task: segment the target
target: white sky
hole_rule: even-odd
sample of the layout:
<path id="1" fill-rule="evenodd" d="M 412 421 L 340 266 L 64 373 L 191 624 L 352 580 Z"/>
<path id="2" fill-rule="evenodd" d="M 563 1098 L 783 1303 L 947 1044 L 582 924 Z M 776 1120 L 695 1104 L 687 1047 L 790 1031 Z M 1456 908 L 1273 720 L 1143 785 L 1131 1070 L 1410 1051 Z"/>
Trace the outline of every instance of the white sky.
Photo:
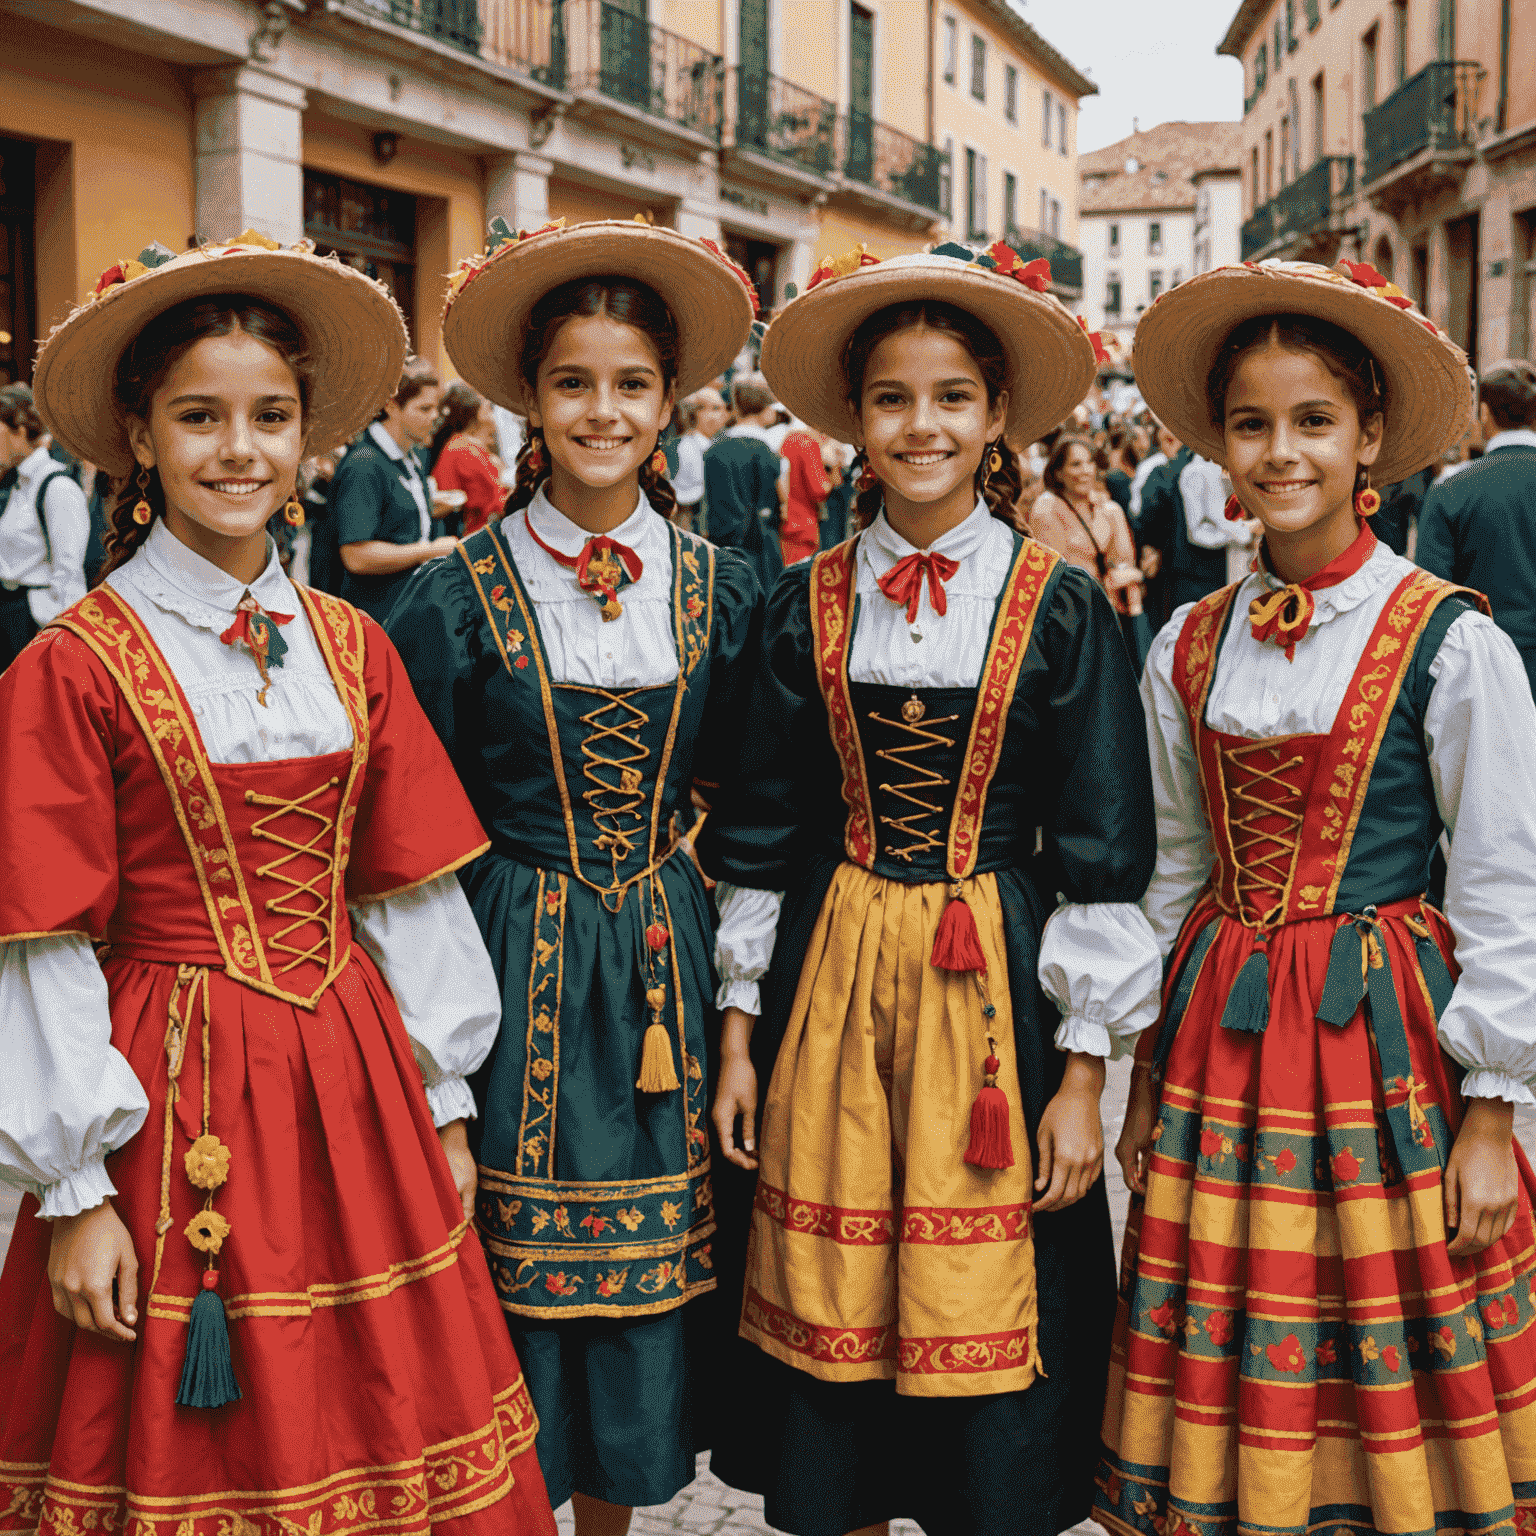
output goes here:
<path id="1" fill-rule="evenodd" d="M 1236 0 L 1035 0 L 1009 0 L 1038 32 L 1098 85 L 1100 94 L 1082 99 L 1078 151 L 1090 152 L 1131 134 L 1135 118 L 1144 130 L 1168 120 L 1236 120 L 1242 116 L 1243 75 L 1239 62 L 1214 52 L 1239 6 Z"/>

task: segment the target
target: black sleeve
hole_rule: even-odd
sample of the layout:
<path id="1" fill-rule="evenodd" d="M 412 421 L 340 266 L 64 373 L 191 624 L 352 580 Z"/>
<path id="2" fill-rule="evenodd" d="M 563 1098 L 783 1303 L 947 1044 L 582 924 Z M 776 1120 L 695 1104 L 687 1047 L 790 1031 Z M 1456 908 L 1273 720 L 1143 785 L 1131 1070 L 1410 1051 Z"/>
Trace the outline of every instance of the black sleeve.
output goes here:
<path id="1" fill-rule="evenodd" d="M 710 540 L 718 545 L 739 547 L 743 544 L 747 521 L 735 481 L 732 458 L 726 453 L 706 450 L 703 457 L 705 492 L 708 514 Z"/>
<path id="2" fill-rule="evenodd" d="M 1156 850 L 1155 814 L 1144 715 L 1135 679 L 1113 609 L 1090 574 L 1069 564 L 1060 571 L 1040 637 L 1051 680 L 1044 722 L 1048 753 L 1046 767 L 1049 814 L 1043 821 L 1047 868 L 1056 888 L 1071 902 L 1136 902 L 1144 895 L 1153 873 Z"/>
<path id="3" fill-rule="evenodd" d="M 714 597 L 708 693 L 694 758 L 694 775 L 704 799 L 712 804 L 722 787 L 738 778 L 743 768 L 743 751 L 751 709 L 751 691 L 760 650 L 764 600 L 755 574 L 745 557 L 732 548 L 715 550 Z"/>

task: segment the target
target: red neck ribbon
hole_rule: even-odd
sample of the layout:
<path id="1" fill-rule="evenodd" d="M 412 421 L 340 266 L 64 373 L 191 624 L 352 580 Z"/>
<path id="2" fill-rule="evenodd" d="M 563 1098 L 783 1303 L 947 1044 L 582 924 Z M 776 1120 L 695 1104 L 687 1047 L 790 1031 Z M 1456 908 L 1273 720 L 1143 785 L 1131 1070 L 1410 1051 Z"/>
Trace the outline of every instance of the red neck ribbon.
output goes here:
<path id="1" fill-rule="evenodd" d="M 588 539 L 579 555 L 568 556 L 555 549 L 539 536 L 529 519 L 525 525 L 535 543 L 562 566 L 575 572 L 579 586 L 590 594 L 602 606 L 605 618 L 614 617 L 622 610 L 616 599 L 621 586 L 639 581 L 644 568 L 642 559 L 633 549 L 607 535 L 596 535 Z"/>
<path id="2" fill-rule="evenodd" d="M 1356 539 L 1346 550 L 1312 576 L 1299 583 L 1291 583 L 1253 599 L 1248 608 L 1253 637 L 1260 642 L 1271 641 L 1284 649 L 1288 661 L 1293 659 L 1296 645 L 1308 632 L 1317 607 L 1312 593 L 1343 582 L 1362 568 L 1376 547 L 1377 539 L 1368 525 L 1362 523 Z M 1260 555 L 1265 567 L 1269 569 L 1267 552 Z"/>
<path id="3" fill-rule="evenodd" d="M 897 562 L 878 582 L 881 591 L 895 603 L 906 606 L 907 623 L 911 624 L 916 620 L 923 583 L 927 582 L 931 605 L 937 615 L 943 616 L 948 609 L 944 585 L 959 569 L 959 562 L 941 554 L 926 551 L 912 553 Z"/>

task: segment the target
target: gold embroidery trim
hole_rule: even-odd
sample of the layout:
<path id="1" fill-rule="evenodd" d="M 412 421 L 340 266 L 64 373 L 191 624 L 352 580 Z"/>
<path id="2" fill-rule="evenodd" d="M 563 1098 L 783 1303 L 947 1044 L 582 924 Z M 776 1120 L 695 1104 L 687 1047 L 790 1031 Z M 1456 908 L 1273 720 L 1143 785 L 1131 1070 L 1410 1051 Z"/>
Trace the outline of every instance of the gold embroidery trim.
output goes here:
<path id="1" fill-rule="evenodd" d="M 524 1160 L 545 1161 L 546 1176 L 553 1179 L 559 1071 L 560 1012 L 563 995 L 564 928 L 567 898 L 567 876 L 540 871 L 528 987 L 522 1115 L 519 1131 L 516 1174 L 525 1177 Z M 545 937 L 545 923 L 553 921 L 553 938 Z M 541 1004 L 540 997 L 553 985 L 552 997 Z M 541 1037 L 548 1036 L 547 1052 Z"/>

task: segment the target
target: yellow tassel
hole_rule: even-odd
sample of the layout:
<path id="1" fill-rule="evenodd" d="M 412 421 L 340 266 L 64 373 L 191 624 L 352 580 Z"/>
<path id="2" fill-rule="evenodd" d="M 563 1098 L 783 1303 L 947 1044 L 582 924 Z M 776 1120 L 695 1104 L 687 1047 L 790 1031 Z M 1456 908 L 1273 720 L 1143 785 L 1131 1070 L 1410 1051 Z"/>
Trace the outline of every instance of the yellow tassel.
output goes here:
<path id="1" fill-rule="evenodd" d="M 636 1086 L 641 1092 L 660 1093 L 679 1089 L 680 1082 L 676 1074 L 668 1033 L 665 1025 L 658 1021 L 648 1027 L 644 1038 L 641 1068 Z"/>

